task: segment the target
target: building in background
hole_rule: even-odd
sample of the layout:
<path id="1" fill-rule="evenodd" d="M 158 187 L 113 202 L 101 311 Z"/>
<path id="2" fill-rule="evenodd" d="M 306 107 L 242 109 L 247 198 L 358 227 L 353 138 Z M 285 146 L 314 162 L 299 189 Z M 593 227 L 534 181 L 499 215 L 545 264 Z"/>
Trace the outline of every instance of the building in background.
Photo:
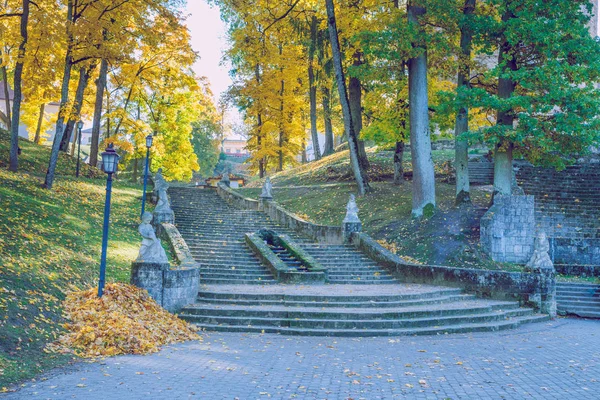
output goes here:
<path id="1" fill-rule="evenodd" d="M 228 156 L 246 158 L 250 155 L 246 148 L 247 144 L 247 140 L 243 138 L 239 137 L 226 137 L 222 142 L 222 151 Z"/>

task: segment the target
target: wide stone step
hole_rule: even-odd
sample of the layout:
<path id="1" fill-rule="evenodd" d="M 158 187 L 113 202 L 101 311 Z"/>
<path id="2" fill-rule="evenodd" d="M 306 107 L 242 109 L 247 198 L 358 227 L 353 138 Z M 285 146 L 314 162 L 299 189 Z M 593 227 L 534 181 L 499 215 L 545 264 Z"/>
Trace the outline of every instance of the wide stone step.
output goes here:
<path id="1" fill-rule="evenodd" d="M 328 283 L 335 284 L 340 284 L 363 285 L 371 285 L 375 283 L 380 284 L 386 285 L 390 285 L 397 284 L 397 281 L 393 279 L 388 280 L 382 279 L 376 281 L 371 280 L 351 279 L 328 279 Z"/>
<path id="2" fill-rule="evenodd" d="M 184 308 L 183 312 L 193 315 L 207 316 L 248 317 L 297 319 L 375 320 L 382 320 L 416 318 L 437 318 L 445 316 L 464 315 L 478 313 L 488 313 L 492 311 L 523 310 L 532 310 L 528 309 L 519 309 L 518 304 L 511 302 L 497 302 L 477 300 L 469 300 L 460 302 L 446 303 L 438 305 L 419 306 L 399 308 L 371 309 L 300 307 L 276 306 L 249 306 L 193 305 Z"/>
<path id="3" fill-rule="evenodd" d="M 201 278 L 201 284 L 226 285 L 260 285 L 275 284 L 277 283 L 272 277 L 265 279 L 260 280 L 256 279 L 236 279 L 214 278 Z"/>
<path id="4" fill-rule="evenodd" d="M 545 315 L 533 314 L 535 315 L 511 318 L 507 320 L 493 322 L 450 325 L 442 327 L 438 326 L 422 328 L 390 329 L 319 329 L 297 328 L 265 326 L 235 326 L 208 324 L 195 324 L 201 328 L 208 331 L 237 332 L 276 333 L 284 335 L 317 336 L 350 337 L 398 336 L 435 335 L 457 333 L 480 332 L 497 331 L 516 328 L 522 324 L 547 321 L 549 318 Z"/>
<path id="5" fill-rule="evenodd" d="M 459 295 L 462 290 L 453 288 L 426 287 L 421 285 L 397 285 L 396 287 L 381 289 L 376 285 L 370 287 L 358 288 L 340 285 L 326 285 L 298 287 L 283 285 L 259 291 L 242 289 L 235 287 L 230 288 L 225 286 L 215 287 L 203 286 L 199 292 L 200 297 L 208 299 L 222 299 L 235 300 L 239 299 L 252 300 L 308 301 L 327 302 L 376 302 L 399 301 Z"/>
<path id="6" fill-rule="evenodd" d="M 453 295 L 418 299 L 381 302 L 383 301 L 362 302 L 358 301 L 352 302 L 327 301 L 323 302 L 311 301 L 277 300 L 272 300 L 262 299 L 258 300 L 238 299 L 207 299 L 200 297 L 197 298 L 197 304 L 201 306 L 209 304 L 217 306 L 283 306 L 290 307 L 349 308 L 396 308 L 417 306 L 422 305 L 439 304 L 460 301 L 475 300 L 475 296 L 459 294 L 460 295 Z"/>
<path id="7" fill-rule="evenodd" d="M 272 275 L 267 273 L 260 274 L 246 273 L 240 273 L 239 271 L 235 271 L 231 273 L 218 272 L 208 271 L 205 270 L 200 272 L 201 280 L 208 279 L 226 279 L 249 280 L 262 280 L 273 279 Z"/>
<path id="8" fill-rule="evenodd" d="M 532 310 L 514 310 L 516 311 L 504 312 L 500 311 L 476 314 L 464 314 L 431 318 L 416 318 L 389 320 L 338 320 L 305 318 L 301 319 L 296 318 L 238 317 L 210 316 L 192 316 L 188 314 L 183 314 L 188 321 L 200 324 L 209 324 L 239 326 L 254 326 L 254 325 L 328 330 L 337 329 L 345 330 L 352 329 L 399 329 L 433 327 L 462 324 L 485 323 L 500 321 L 513 317 L 529 316 L 533 314 Z"/>

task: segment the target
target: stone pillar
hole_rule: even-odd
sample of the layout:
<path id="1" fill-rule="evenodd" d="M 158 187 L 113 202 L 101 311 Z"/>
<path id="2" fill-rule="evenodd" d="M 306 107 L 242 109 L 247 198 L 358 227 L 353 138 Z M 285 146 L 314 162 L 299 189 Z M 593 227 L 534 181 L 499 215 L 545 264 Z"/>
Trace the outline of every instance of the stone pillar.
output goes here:
<path id="1" fill-rule="evenodd" d="M 483 249 L 494 261 L 526 264 L 533 252 L 534 239 L 536 234 L 534 200 L 534 196 L 510 195 L 496 195 L 492 206 L 481 219 L 480 226 L 480 241 Z"/>
<path id="2" fill-rule="evenodd" d="M 163 305 L 163 274 L 170 269 L 170 263 L 137 262 L 133 262 L 131 269 L 131 277 L 130 282 L 131 284 L 141 288 L 147 290 L 149 294 L 159 305 Z"/>
<path id="3" fill-rule="evenodd" d="M 348 242 L 353 232 L 360 232 L 362 229 L 362 224 L 358 216 L 358 207 L 355 200 L 355 196 L 351 193 L 347 207 L 347 212 L 345 217 L 342 223 L 342 228 L 344 239 L 344 241 Z"/>

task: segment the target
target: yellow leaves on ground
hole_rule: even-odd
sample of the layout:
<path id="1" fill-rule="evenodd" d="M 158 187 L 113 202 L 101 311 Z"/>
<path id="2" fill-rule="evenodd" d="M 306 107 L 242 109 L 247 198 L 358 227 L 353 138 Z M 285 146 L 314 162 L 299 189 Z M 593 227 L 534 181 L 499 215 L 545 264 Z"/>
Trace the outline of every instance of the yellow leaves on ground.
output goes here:
<path id="1" fill-rule="evenodd" d="M 64 325 L 69 332 L 62 336 L 58 342 L 48 346 L 49 350 L 65 352 L 72 351 L 79 356 L 84 357 L 112 356 L 122 354 L 146 354 L 158 351 L 162 345 L 191 340 L 202 340 L 188 324 L 163 309 L 150 297 L 146 291 L 130 285 L 122 284 L 107 284 L 102 298 L 98 298 L 96 288 L 69 294 L 64 302 L 65 316 L 70 322 Z"/>

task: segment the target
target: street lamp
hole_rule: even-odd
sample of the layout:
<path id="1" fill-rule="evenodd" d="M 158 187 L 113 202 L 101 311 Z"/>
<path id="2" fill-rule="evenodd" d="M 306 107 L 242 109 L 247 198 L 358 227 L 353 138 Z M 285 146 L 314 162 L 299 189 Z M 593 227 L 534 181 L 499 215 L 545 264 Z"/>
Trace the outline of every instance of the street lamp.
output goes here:
<path id="1" fill-rule="evenodd" d="M 145 166 L 144 178 L 144 182 L 142 198 L 142 204 L 141 215 L 143 215 L 145 211 L 146 194 L 147 188 L 147 181 L 149 170 L 149 155 L 153 140 L 153 135 L 149 134 L 146 138 L 146 144 L 147 150 Z"/>
<path id="2" fill-rule="evenodd" d="M 80 163 L 81 143 L 81 139 L 82 133 L 83 123 L 81 120 L 77 123 L 78 133 L 78 155 L 77 159 L 76 176 L 78 178 L 80 174 Z"/>
<path id="3" fill-rule="evenodd" d="M 102 247 L 100 269 L 100 275 L 98 289 L 98 297 L 102 297 L 105 281 L 106 261 L 108 238 L 108 233 L 110 209 L 112 182 L 112 174 L 116 172 L 118 166 L 119 156 L 115 150 L 112 142 L 107 147 L 106 151 L 101 154 L 102 160 L 102 169 L 107 175 L 106 195 L 104 217 Z"/>

